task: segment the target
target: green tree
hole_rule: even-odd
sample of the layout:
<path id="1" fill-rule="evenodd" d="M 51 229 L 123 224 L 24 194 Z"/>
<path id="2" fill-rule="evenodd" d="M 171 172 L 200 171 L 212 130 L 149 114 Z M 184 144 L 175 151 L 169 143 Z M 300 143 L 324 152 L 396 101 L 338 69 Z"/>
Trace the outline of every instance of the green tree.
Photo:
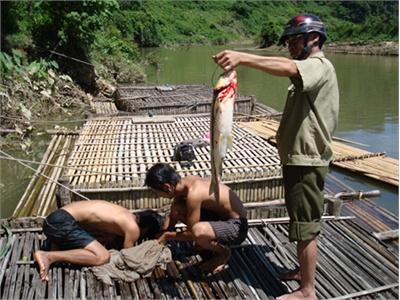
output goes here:
<path id="1" fill-rule="evenodd" d="M 79 83 L 87 90 L 92 91 L 95 87 L 95 75 L 93 66 L 89 63 L 88 54 L 89 50 L 95 39 L 95 33 L 102 28 L 105 19 L 111 16 L 111 10 L 118 8 L 118 3 L 114 0 L 84 0 L 82 1 L 41 1 L 35 2 L 32 17 L 32 34 L 36 47 L 36 55 L 41 56 L 48 56 L 50 51 L 61 53 L 66 56 L 56 55 L 55 59 L 59 62 L 61 70 L 67 73 Z"/>

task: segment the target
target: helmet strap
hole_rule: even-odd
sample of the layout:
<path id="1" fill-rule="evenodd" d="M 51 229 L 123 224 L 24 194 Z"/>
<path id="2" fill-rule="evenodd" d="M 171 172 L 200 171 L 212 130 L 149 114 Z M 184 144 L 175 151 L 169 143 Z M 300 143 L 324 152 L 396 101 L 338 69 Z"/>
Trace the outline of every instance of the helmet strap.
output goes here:
<path id="1" fill-rule="evenodd" d="M 308 40 L 309 34 L 307 33 L 305 33 L 303 37 L 304 41 L 304 45 L 303 49 L 298 58 L 299 59 L 305 59 L 309 54 L 313 48 L 313 47 L 318 46 L 319 46 L 319 42 L 318 41 L 314 42 L 309 46 L 308 44 Z"/>
<path id="2" fill-rule="evenodd" d="M 311 47 L 308 46 L 308 38 L 309 34 L 307 33 L 306 33 L 303 35 L 304 45 L 302 52 L 300 54 L 298 59 L 302 59 L 306 58 L 310 51 L 311 51 Z"/>

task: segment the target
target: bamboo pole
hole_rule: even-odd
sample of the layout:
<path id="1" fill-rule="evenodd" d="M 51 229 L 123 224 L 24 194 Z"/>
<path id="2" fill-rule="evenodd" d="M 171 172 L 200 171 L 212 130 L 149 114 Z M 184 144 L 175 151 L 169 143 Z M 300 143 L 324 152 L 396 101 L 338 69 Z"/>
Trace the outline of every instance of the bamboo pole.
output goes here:
<path id="1" fill-rule="evenodd" d="M 379 287 L 366 290 L 353 293 L 342 296 L 332 298 L 329 300 L 344 300 L 359 297 L 365 296 L 373 294 L 386 290 L 395 288 L 399 286 L 399 283 L 392 283 L 394 284 L 390 284 Z"/>

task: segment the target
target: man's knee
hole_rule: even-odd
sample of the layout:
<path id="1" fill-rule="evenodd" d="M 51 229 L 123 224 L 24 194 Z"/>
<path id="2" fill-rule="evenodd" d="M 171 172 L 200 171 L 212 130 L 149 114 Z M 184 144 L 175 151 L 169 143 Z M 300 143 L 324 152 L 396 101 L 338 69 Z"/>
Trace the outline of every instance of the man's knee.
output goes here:
<path id="1" fill-rule="evenodd" d="M 212 238 L 210 231 L 210 226 L 205 222 L 201 222 L 197 223 L 192 226 L 192 233 L 197 243 L 198 242 L 210 241 Z"/>
<path id="2" fill-rule="evenodd" d="M 108 250 L 96 240 L 93 241 L 85 247 L 85 249 L 91 252 L 95 255 L 95 258 L 94 265 L 98 266 L 101 265 L 108 263 L 110 260 L 110 254 Z"/>

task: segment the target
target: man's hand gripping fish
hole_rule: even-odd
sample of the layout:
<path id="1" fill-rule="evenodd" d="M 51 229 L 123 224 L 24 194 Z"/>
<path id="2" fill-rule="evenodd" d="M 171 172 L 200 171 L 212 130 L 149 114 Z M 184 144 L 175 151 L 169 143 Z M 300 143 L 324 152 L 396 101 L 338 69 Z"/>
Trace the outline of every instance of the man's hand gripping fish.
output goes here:
<path id="1" fill-rule="evenodd" d="M 232 148 L 232 136 L 233 118 L 234 104 L 237 88 L 237 74 L 235 70 L 232 70 L 222 75 L 214 87 L 214 92 L 211 110 L 211 172 L 211 180 L 210 193 L 214 193 L 217 201 L 219 201 L 219 181 L 222 175 L 222 164 L 228 148 Z"/>

